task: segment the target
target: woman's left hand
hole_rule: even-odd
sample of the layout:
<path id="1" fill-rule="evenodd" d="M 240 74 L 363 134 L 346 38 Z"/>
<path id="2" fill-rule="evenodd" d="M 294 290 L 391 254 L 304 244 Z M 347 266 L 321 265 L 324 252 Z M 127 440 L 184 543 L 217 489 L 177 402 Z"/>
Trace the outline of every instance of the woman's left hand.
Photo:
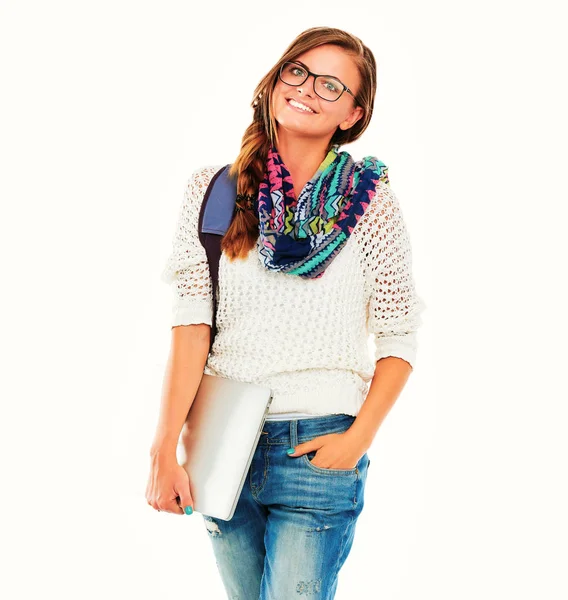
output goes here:
<path id="1" fill-rule="evenodd" d="M 326 469 L 353 469 L 367 450 L 363 445 L 352 436 L 346 434 L 348 432 L 343 432 L 323 435 L 303 443 L 297 444 L 293 452 L 288 455 L 292 457 L 298 457 L 302 455 L 316 450 L 316 454 L 310 462 L 315 466 Z"/>

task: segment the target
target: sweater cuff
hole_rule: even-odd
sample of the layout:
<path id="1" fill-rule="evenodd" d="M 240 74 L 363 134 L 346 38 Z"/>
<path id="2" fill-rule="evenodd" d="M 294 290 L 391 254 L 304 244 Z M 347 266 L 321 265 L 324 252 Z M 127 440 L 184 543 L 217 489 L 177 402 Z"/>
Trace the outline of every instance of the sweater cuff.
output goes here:
<path id="1" fill-rule="evenodd" d="M 198 324 L 203 323 L 212 326 L 212 309 L 211 302 L 203 301 L 192 301 L 191 303 L 175 305 L 172 310 L 171 327 L 182 325 Z"/>
<path id="2" fill-rule="evenodd" d="M 400 358 L 408 362 L 413 369 L 416 363 L 417 347 L 417 332 L 414 331 L 403 335 L 384 337 L 375 336 L 374 342 L 375 346 L 375 361 L 391 356 Z"/>

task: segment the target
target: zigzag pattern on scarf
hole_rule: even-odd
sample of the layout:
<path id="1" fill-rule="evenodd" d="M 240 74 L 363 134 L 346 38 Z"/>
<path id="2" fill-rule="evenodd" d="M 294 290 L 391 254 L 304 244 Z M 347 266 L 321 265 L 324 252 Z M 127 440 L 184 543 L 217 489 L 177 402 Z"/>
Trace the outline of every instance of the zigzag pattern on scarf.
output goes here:
<path id="1" fill-rule="evenodd" d="M 305 185 L 297 199 L 295 195 L 292 178 L 274 145 L 268 153 L 264 179 L 259 186 L 257 205 L 261 243 L 259 258 L 266 268 L 308 278 L 319 278 L 337 255 L 375 195 L 378 182 L 382 181 L 389 185 L 388 167 L 374 156 L 365 157 L 356 163 L 348 152 L 338 152 L 334 147 L 330 150 L 312 178 Z"/>

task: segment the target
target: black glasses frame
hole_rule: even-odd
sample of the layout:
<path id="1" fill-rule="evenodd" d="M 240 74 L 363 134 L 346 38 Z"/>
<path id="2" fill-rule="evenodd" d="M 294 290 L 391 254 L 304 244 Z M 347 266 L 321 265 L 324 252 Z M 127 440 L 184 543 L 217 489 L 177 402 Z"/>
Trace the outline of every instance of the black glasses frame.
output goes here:
<path id="1" fill-rule="evenodd" d="M 346 90 L 354 99 L 357 103 L 357 100 L 351 90 L 342 82 L 337 77 L 330 75 L 316 74 L 310 71 L 304 64 L 294 61 L 287 61 L 280 67 L 278 76 L 281 81 L 287 85 L 294 87 L 302 85 L 306 82 L 310 75 L 314 77 L 313 88 L 314 92 L 322 99 L 329 102 L 335 102 L 340 99 Z M 330 100 L 321 96 L 316 90 L 316 81 L 318 77 L 332 78 L 340 83 L 343 87 L 343 89 L 338 97 L 334 100 Z M 307 72 L 306 78 L 301 83 L 293 84 L 288 83 L 282 79 L 282 70 L 286 64 L 292 64 L 297 65 Z"/>

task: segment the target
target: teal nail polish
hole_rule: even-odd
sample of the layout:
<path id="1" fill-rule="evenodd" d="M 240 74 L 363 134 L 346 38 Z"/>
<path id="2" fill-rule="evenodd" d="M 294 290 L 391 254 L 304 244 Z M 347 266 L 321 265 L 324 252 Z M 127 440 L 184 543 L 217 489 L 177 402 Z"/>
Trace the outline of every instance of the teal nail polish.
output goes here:
<path id="1" fill-rule="evenodd" d="M 185 512 L 185 514 L 190 515 L 193 513 L 193 510 L 191 506 L 186 506 L 184 510 Z"/>
<path id="2" fill-rule="evenodd" d="M 289 454 L 289 455 L 293 453 L 294 453 L 295 449 L 294 448 L 290 448 L 287 450 L 287 454 Z"/>

